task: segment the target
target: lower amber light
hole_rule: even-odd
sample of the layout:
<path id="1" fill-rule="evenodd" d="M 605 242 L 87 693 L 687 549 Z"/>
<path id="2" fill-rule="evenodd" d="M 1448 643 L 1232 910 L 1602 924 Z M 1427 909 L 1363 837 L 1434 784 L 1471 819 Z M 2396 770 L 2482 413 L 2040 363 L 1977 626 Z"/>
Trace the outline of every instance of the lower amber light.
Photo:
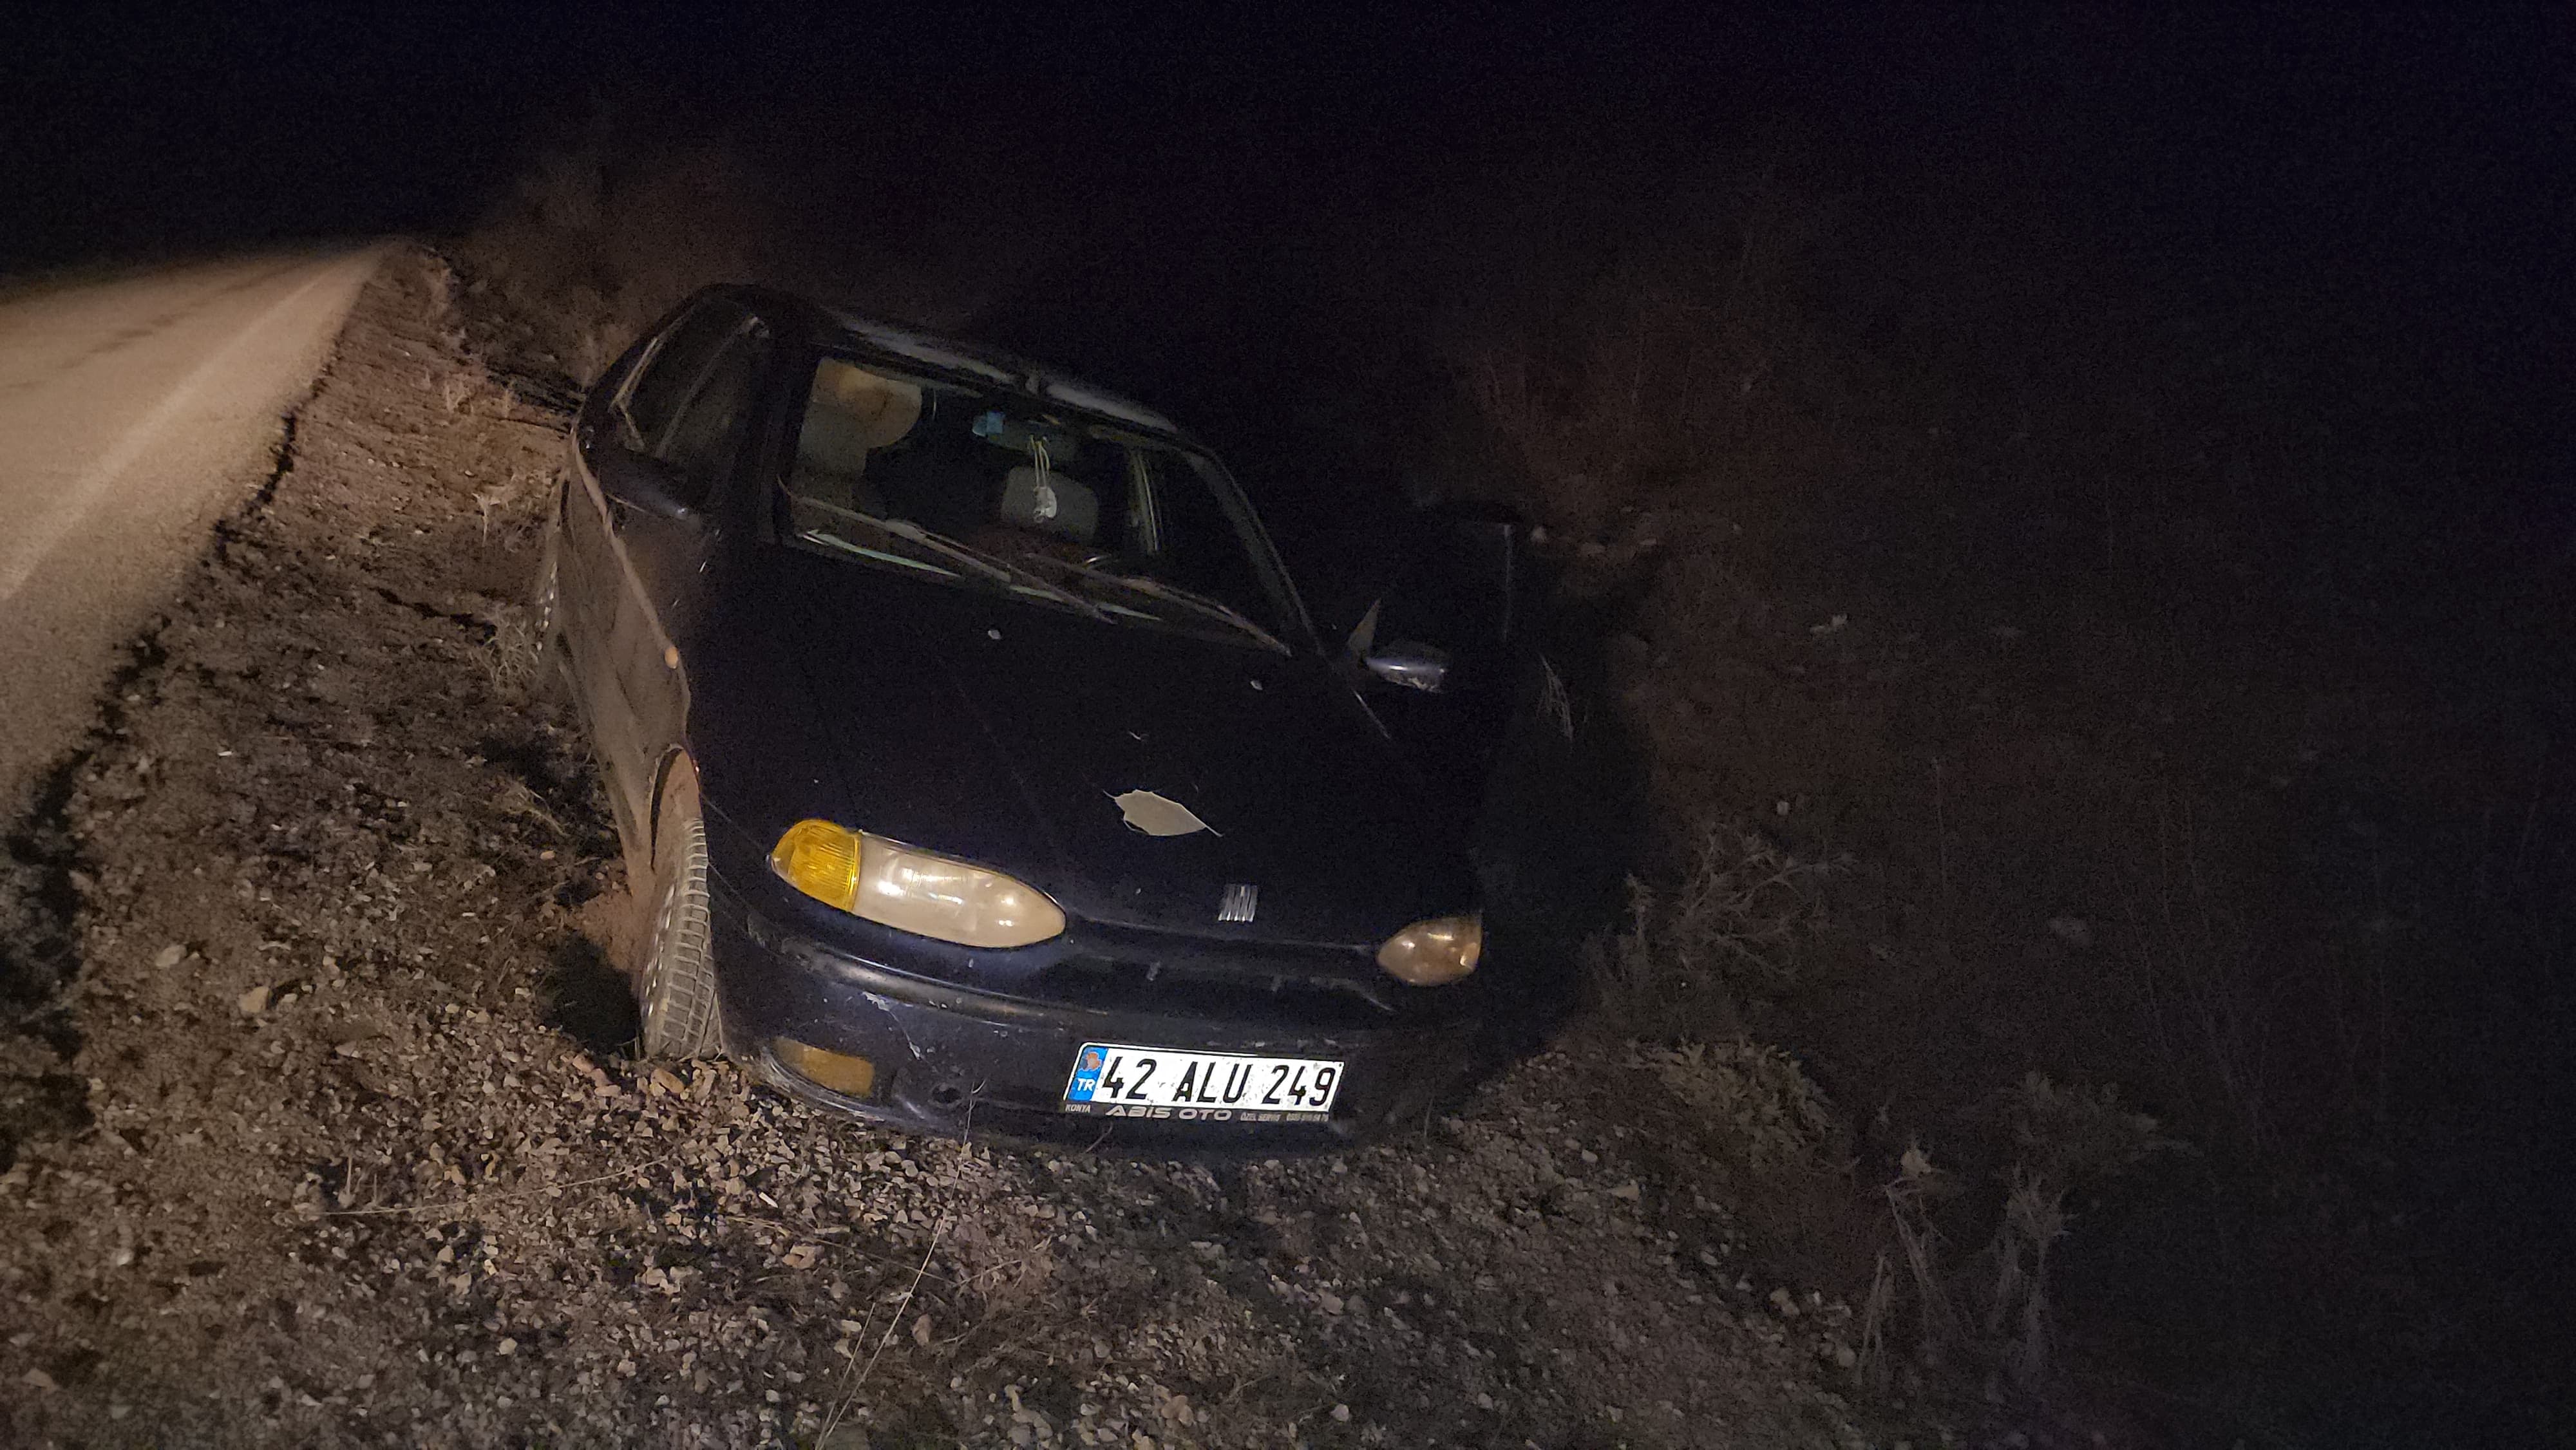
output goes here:
<path id="1" fill-rule="evenodd" d="M 771 1052 L 780 1064 L 800 1078 L 844 1096 L 863 1098 L 872 1094 L 876 1080 L 876 1071 L 872 1062 L 867 1058 L 834 1052 L 783 1037 L 771 1040 Z"/>

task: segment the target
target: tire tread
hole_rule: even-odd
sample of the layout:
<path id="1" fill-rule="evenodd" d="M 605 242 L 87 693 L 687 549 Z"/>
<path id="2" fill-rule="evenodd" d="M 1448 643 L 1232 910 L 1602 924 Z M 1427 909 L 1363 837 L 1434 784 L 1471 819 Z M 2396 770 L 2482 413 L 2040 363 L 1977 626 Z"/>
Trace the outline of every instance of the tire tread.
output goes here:
<path id="1" fill-rule="evenodd" d="M 665 933 L 657 893 L 654 933 L 642 983 L 647 999 L 642 1002 L 641 1048 L 646 1057 L 681 1059 L 716 1055 L 721 1046 L 721 1019 L 713 960 L 707 853 L 704 822 L 693 813 L 677 823 L 673 844 L 677 899 Z M 658 992 L 663 1008 L 657 1015 L 650 997 Z"/>

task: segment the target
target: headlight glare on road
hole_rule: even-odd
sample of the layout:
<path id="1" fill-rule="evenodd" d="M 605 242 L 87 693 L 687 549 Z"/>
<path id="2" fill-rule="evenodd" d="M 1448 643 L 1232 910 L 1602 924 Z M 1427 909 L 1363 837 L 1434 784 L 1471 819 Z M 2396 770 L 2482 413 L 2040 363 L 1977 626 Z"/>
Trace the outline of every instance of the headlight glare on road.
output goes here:
<path id="1" fill-rule="evenodd" d="M 1398 980 L 1417 986 L 1437 986 L 1463 979 L 1475 969 L 1481 954 L 1482 936 L 1481 915 L 1471 914 L 1430 919 L 1413 924 L 1386 941 L 1377 952 L 1377 963 Z"/>
<path id="2" fill-rule="evenodd" d="M 866 920 L 940 940 L 976 947 L 1007 948 L 1029 945 L 1058 935 L 1066 925 L 1062 911 L 1042 892 L 1008 876 L 816 819 L 790 826 L 770 855 L 774 871 L 799 891 Z"/>

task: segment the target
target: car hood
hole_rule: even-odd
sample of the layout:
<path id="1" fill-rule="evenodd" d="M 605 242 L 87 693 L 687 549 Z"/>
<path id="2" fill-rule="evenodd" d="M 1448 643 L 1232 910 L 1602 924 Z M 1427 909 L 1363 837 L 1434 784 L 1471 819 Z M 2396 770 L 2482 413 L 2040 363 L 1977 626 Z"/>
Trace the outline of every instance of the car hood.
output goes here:
<path id="1" fill-rule="evenodd" d="M 876 569 L 784 551 L 764 561 L 774 589 L 767 609 L 826 736 L 844 800 L 842 823 L 1005 871 L 1045 890 L 1072 915 L 1101 923 L 1262 941 L 1372 945 L 1414 919 L 1470 909 L 1475 897 L 1460 833 L 1436 818 L 1419 783 L 1365 709 L 1323 662 L 1106 621 L 973 589 L 905 579 Z M 1158 836 L 1130 824 L 1119 797 L 1145 791 L 1186 808 L 1206 829 Z M 1251 922 L 1219 922 L 1220 902 L 1237 885 L 1256 890 Z"/>

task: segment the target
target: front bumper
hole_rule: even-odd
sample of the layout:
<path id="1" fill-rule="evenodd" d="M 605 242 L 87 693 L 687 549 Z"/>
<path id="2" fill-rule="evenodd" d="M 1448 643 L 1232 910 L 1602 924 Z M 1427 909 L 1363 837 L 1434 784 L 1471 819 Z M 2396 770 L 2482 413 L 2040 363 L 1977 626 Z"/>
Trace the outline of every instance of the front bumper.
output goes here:
<path id="1" fill-rule="evenodd" d="M 784 1091 L 834 1110 L 919 1131 L 951 1135 L 987 1129 L 1022 1137 L 1071 1141 L 1327 1148 L 1357 1142 L 1419 1118 L 1470 1073 L 1481 1026 L 1472 1018 L 1345 1028 L 1299 1028 L 1033 1001 L 925 979 L 867 959 L 774 917 L 726 886 L 719 875 L 713 897 L 716 955 L 728 1045 L 747 1068 Z M 1085 1042 L 1116 1042 L 1225 1053 L 1334 1059 L 1344 1062 L 1344 1085 L 1326 1122 L 1261 1122 L 1110 1118 L 1063 1112 L 1060 1103 L 1078 1051 Z M 807 1082 L 781 1064 L 769 1047 L 777 1037 L 868 1060 L 876 1069 L 875 1087 L 862 1099 Z"/>

